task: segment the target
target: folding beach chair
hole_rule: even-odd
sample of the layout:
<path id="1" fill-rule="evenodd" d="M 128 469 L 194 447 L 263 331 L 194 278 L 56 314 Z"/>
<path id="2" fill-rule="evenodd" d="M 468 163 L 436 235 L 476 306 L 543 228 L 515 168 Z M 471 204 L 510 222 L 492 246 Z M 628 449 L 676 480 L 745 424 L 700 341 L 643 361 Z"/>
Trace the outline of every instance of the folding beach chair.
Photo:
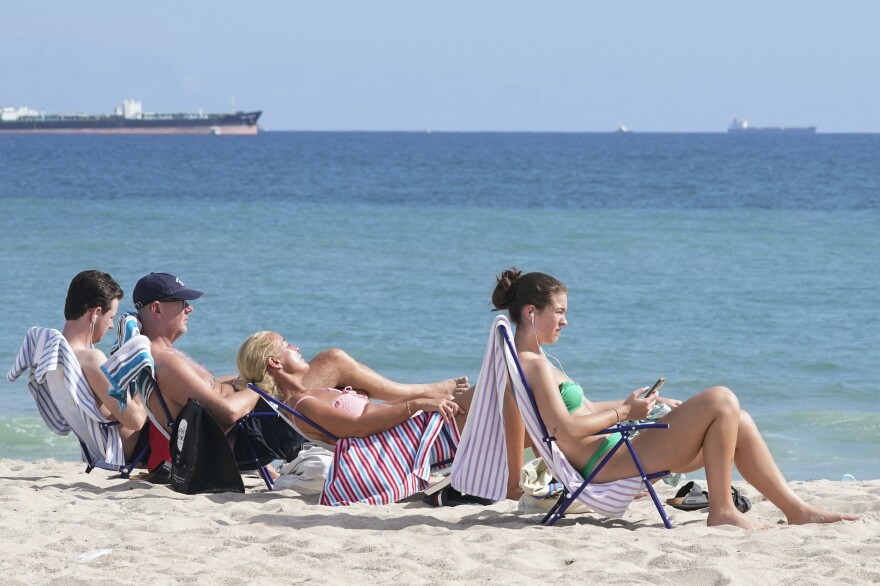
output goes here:
<path id="1" fill-rule="evenodd" d="M 432 468 L 437 469 L 452 463 L 459 439 L 455 423 L 446 424 L 440 414 L 419 412 L 406 421 L 389 430 L 363 438 L 339 438 L 306 416 L 253 384 L 248 387 L 256 392 L 274 408 L 282 409 L 335 441 L 334 457 L 320 499 L 322 505 L 338 506 L 358 503 L 375 504 L 387 504 L 401 500 L 428 488 Z"/>
<path id="2" fill-rule="evenodd" d="M 564 494 L 542 520 L 543 524 L 553 525 L 577 499 L 597 513 L 612 518 L 621 518 L 634 497 L 644 486 L 648 491 L 665 526 L 671 529 L 671 524 L 653 488 L 651 481 L 666 475 L 668 471 L 646 474 L 630 441 L 634 433 L 643 429 L 669 428 L 667 423 L 621 423 L 601 431 L 597 435 L 620 433 L 621 438 L 602 459 L 586 479 L 568 462 L 542 420 L 532 391 L 523 373 L 512 339 L 510 321 L 500 314 L 494 319 L 477 387 L 452 471 L 452 486 L 461 492 L 491 499 L 504 498 L 507 484 L 507 469 L 502 408 L 504 392 L 511 387 L 524 423 L 536 449 L 542 457 L 556 480 L 564 486 Z M 607 483 L 592 483 L 593 479 L 622 445 L 627 447 L 640 476 Z"/>
<path id="3" fill-rule="evenodd" d="M 146 408 L 148 416 L 158 432 L 168 441 L 172 438 L 166 429 L 173 428 L 175 422 L 154 376 L 154 365 L 149 338 L 140 334 L 140 323 L 135 312 L 128 312 L 120 316 L 116 327 L 118 341 L 111 350 L 111 356 L 101 369 L 114 386 L 110 394 L 123 402 L 128 394 L 138 394 Z M 268 470 L 268 464 L 262 464 L 254 448 L 244 435 L 240 435 L 251 455 L 251 459 L 236 461 L 238 468 L 256 469 L 267 487 L 271 490 L 272 480 Z M 252 417 L 281 417 L 273 411 L 250 413 L 237 422 L 230 434 L 245 426 L 245 420 Z M 163 413 L 157 414 L 149 408 L 150 398 L 154 394 L 157 398 Z"/>
<path id="4" fill-rule="evenodd" d="M 10 382 L 15 381 L 25 370 L 29 370 L 28 387 L 35 401 L 40 414 L 49 429 L 60 436 L 73 432 L 80 444 L 82 460 L 87 463 L 86 474 L 97 468 L 119 472 L 122 478 L 128 478 L 133 470 L 145 457 L 149 449 L 149 442 L 139 442 L 139 450 L 130 462 L 126 462 L 123 446 L 117 427 L 119 422 L 108 418 L 103 415 L 73 351 L 60 331 L 41 327 L 32 327 L 27 333 L 15 362 L 7 377 Z"/>

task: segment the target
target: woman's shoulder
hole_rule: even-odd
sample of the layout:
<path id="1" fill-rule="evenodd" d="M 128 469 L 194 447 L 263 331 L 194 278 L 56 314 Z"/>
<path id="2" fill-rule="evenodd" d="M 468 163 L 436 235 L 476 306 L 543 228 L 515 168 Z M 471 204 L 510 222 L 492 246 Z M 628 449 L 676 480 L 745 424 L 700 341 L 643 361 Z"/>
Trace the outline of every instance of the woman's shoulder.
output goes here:
<path id="1" fill-rule="evenodd" d="M 532 353 L 522 353 L 520 356 L 520 362 L 526 377 L 529 381 L 544 379 L 555 379 L 555 368 L 545 359 L 541 355 Z"/>
<path id="2" fill-rule="evenodd" d="M 566 381 L 572 382 L 567 376 L 558 369 L 548 360 L 543 355 L 534 353 L 524 353 L 520 355 L 520 360 L 525 377 L 533 387 L 539 385 L 558 390 Z"/>

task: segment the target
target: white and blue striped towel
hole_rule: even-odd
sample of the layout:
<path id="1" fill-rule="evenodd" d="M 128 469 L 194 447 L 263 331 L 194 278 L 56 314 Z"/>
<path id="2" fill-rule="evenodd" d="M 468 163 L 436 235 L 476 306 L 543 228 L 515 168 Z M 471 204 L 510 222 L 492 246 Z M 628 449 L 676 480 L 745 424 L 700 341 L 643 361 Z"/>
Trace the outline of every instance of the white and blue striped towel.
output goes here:
<path id="1" fill-rule="evenodd" d="M 102 414 L 95 397 L 68 342 L 58 330 L 33 326 L 27 333 L 13 367 L 7 374 L 8 381 L 15 381 L 25 370 L 29 370 L 28 387 L 35 400 L 39 413 L 51 431 L 60 435 L 67 435 L 72 431 L 91 454 L 83 453 L 83 462 L 99 461 L 112 466 L 123 466 L 125 462 L 123 447 L 115 422 Z"/>
<path id="2" fill-rule="evenodd" d="M 111 356 L 101 368 L 113 387 L 109 395 L 119 400 L 122 409 L 128 396 L 139 395 L 143 404 L 148 407 L 150 395 L 156 388 L 154 373 L 154 362 L 152 357 L 150 340 L 140 333 L 140 325 L 136 313 L 131 312 L 120 315 L 116 329 L 118 340 L 111 350 Z M 164 432 L 164 425 L 157 420 L 148 408 L 148 415 L 159 430 Z"/>

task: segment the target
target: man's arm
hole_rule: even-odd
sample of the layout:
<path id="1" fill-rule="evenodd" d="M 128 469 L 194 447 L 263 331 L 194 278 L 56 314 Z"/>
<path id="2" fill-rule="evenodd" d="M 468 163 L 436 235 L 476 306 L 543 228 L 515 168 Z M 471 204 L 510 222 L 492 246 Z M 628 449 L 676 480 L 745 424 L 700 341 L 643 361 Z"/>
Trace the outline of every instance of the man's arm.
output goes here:
<path id="1" fill-rule="evenodd" d="M 238 391 L 244 390 L 247 386 L 246 382 L 238 375 L 223 375 L 214 379 L 220 388 L 221 395 L 226 396 Z"/>
<path id="2" fill-rule="evenodd" d="M 249 413 L 255 406 L 260 396 L 250 391 L 232 392 L 229 383 L 224 384 L 215 379 L 208 380 L 204 373 L 200 373 L 183 357 L 173 352 L 164 352 L 159 354 L 154 353 L 155 369 L 158 384 L 163 396 L 182 406 L 190 397 L 199 402 L 215 419 L 225 429 L 229 429 L 242 417 Z"/>

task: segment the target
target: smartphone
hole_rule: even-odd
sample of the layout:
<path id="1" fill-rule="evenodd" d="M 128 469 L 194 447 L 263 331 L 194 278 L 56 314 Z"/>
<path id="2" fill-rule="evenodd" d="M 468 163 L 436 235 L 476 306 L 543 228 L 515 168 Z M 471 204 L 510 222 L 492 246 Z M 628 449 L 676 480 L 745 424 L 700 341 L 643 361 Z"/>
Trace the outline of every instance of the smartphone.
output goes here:
<path id="1" fill-rule="evenodd" d="M 660 377 L 653 385 L 653 386 L 644 393 L 640 395 L 640 398 L 646 398 L 655 393 L 657 393 L 666 381 L 666 377 Z"/>

